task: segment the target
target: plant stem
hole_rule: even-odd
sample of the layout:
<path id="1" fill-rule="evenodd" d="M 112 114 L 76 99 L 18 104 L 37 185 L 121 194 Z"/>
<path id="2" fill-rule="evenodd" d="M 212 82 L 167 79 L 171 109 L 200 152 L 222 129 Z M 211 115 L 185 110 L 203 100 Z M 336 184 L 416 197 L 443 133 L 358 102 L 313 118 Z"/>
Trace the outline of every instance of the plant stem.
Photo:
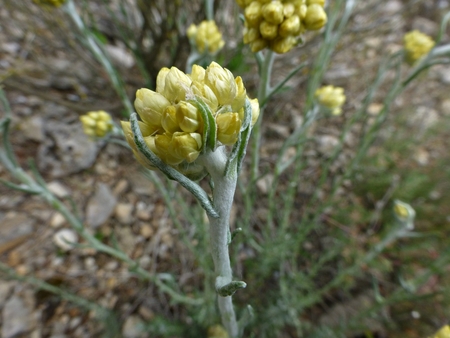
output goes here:
<path id="1" fill-rule="evenodd" d="M 219 218 L 209 217 L 210 227 L 211 251 L 215 268 L 216 278 L 216 290 L 232 282 L 232 272 L 229 254 L 228 246 L 230 238 L 229 219 L 235 191 L 237 179 L 237 173 L 233 171 L 225 177 L 224 173 L 227 159 L 222 146 L 213 152 L 207 152 L 201 159 L 202 163 L 206 168 L 214 182 L 213 197 L 214 208 L 219 214 Z M 239 332 L 231 296 L 225 297 L 218 295 L 218 304 L 221 315 L 223 325 L 227 331 L 230 337 L 237 337 Z"/>
<path id="2" fill-rule="evenodd" d="M 85 40 L 86 44 L 90 51 L 94 54 L 95 58 L 99 61 L 108 75 L 114 88 L 119 96 L 126 110 L 127 117 L 134 111 L 133 105 L 131 103 L 125 90 L 123 82 L 111 62 L 94 38 L 93 35 L 86 26 L 78 13 L 73 0 L 68 0 L 66 4 L 65 11 L 69 16 L 80 32 Z"/>
<path id="3" fill-rule="evenodd" d="M 260 114 L 257 122 L 254 126 L 252 131 L 254 142 L 252 148 L 252 157 L 251 180 L 252 184 L 258 177 L 259 173 L 259 153 L 261 146 L 261 140 L 262 136 L 261 127 L 264 111 L 264 107 L 267 102 L 267 96 L 270 91 L 271 74 L 274 58 L 274 52 L 268 49 L 266 53 L 262 59 L 261 65 L 259 70 L 260 80 L 257 96 L 258 101 L 260 104 Z"/>

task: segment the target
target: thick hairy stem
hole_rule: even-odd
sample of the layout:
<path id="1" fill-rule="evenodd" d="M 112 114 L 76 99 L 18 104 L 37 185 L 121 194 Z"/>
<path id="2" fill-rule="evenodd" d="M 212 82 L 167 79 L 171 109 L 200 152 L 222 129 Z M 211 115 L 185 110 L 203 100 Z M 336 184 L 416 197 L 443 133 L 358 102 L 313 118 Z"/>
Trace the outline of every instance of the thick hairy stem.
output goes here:
<path id="1" fill-rule="evenodd" d="M 227 159 L 221 146 L 215 151 L 203 155 L 201 160 L 210 174 L 214 184 L 213 198 L 214 209 L 220 214 L 218 218 L 209 217 L 210 225 L 211 251 L 215 267 L 216 279 L 216 289 L 218 293 L 218 304 L 222 319 L 222 323 L 230 336 L 231 337 L 237 337 L 239 333 L 236 317 L 232 303 L 232 299 L 231 295 L 237 288 L 246 287 L 244 283 L 232 290 L 228 296 L 224 296 L 224 290 L 233 285 L 232 280 L 232 272 L 229 254 L 228 246 L 230 238 L 229 219 L 235 191 L 237 179 L 237 173 L 233 172 L 226 176 L 224 174 Z"/>

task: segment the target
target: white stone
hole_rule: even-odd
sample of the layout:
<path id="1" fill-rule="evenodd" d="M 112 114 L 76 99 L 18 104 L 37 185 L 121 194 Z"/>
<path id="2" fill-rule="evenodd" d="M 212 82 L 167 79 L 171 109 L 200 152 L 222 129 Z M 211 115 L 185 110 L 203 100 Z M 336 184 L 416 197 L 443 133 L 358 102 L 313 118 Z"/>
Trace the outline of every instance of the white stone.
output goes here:
<path id="1" fill-rule="evenodd" d="M 54 228 L 58 228 L 62 226 L 65 222 L 66 221 L 63 215 L 57 212 L 58 213 L 54 213 L 50 221 L 50 226 Z"/>
<path id="2" fill-rule="evenodd" d="M 64 251 L 68 251 L 74 248 L 76 243 L 78 243 L 78 236 L 76 232 L 70 229 L 62 229 L 55 233 L 53 237 L 53 241 L 60 249 Z"/>
<path id="3" fill-rule="evenodd" d="M 58 181 L 53 181 L 49 183 L 48 184 L 47 186 L 50 191 L 51 192 L 59 198 L 63 198 L 69 196 L 70 194 L 70 190 L 61 183 Z"/>
<path id="4" fill-rule="evenodd" d="M 133 219 L 132 215 L 134 207 L 132 204 L 128 203 L 118 203 L 115 209 L 115 215 L 119 222 L 126 225 L 131 223 Z"/>

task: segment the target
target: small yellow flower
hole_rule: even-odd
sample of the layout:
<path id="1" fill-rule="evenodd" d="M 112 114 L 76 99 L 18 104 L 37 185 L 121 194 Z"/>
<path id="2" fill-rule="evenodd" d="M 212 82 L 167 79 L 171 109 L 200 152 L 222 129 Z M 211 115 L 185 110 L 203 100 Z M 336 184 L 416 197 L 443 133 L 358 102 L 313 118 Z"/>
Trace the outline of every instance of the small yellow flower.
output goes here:
<path id="1" fill-rule="evenodd" d="M 192 133 L 178 132 L 173 134 L 173 143 L 174 153 L 188 163 L 195 161 L 199 155 L 202 145 L 202 136 L 197 133 Z"/>
<path id="2" fill-rule="evenodd" d="M 284 16 L 283 10 L 284 10 L 283 4 L 279 1 L 275 0 L 266 4 L 261 8 L 261 12 L 263 16 L 266 21 L 275 25 L 281 24 L 283 22 Z"/>
<path id="3" fill-rule="evenodd" d="M 250 100 L 251 105 L 252 109 L 252 123 L 251 121 L 252 126 L 255 124 L 258 119 L 260 112 L 260 108 L 259 103 L 257 98 Z"/>
<path id="4" fill-rule="evenodd" d="M 339 115 L 342 111 L 341 107 L 345 102 L 346 98 L 344 94 L 344 89 L 340 87 L 335 87 L 331 85 L 327 86 L 324 86 L 316 90 L 315 95 L 319 104 L 324 107 L 325 107 L 331 111 L 333 115 Z"/>
<path id="5" fill-rule="evenodd" d="M 399 219 L 403 221 L 411 220 L 414 219 L 415 215 L 415 210 L 408 204 L 399 200 L 395 200 L 394 202 L 394 206 L 393 208 L 395 216 Z"/>
<path id="6" fill-rule="evenodd" d="M 227 68 L 223 68 L 218 64 L 213 61 L 206 70 L 205 77 L 205 84 L 209 86 L 217 97 L 219 105 L 228 105 L 232 103 L 235 99 L 237 94 L 238 89 L 233 75 Z"/>
<path id="7" fill-rule="evenodd" d="M 177 109 L 175 106 L 171 105 L 172 106 L 169 106 L 164 110 L 162 115 L 161 124 L 165 132 L 171 134 L 175 132 L 179 131 L 180 127 L 177 121 Z"/>
<path id="8" fill-rule="evenodd" d="M 413 64 L 420 59 L 427 55 L 434 46 L 435 44 L 431 37 L 417 30 L 415 30 L 408 33 L 404 35 L 404 46 L 406 54 L 406 60 L 408 64 Z"/>
<path id="9" fill-rule="evenodd" d="M 190 133 L 194 132 L 198 130 L 201 124 L 201 119 L 200 114 L 197 108 L 193 104 L 183 101 L 182 101 L 177 105 L 176 114 L 176 119 L 180 129 L 185 132 L 189 132 Z"/>
<path id="10" fill-rule="evenodd" d="M 107 112 L 103 111 L 91 111 L 84 115 L 80 116 L 80 120 L 82 123 L 85 134 L 91 137 L 97 138 L 101 138 L 105 136 L 112 131 L 114 125 L 111 116 Z"/>
<path id="11" fill-rule="evenodd" d="M 443 327 L 433 336 L 429 338 L 450 338 L 450 327 L 449 325 L 447 325 Z"/>
<path id="12" fill-rule="evenodd" d="M 136 93 L 136 98 L 134 104 L 137 112 L 143 121 L 150 125 L 154 126 L 157 130 L 161 125 L 162 112 L 172 104 L 162 94 L 150 90 L 145 88 L 141 88 Z"/>
<path id="13" fill-rule="evenodd" d="M 327 20 L 327 15 L 323 7 L 317 3 L 313 3 L 307 7 L 306 15 L 303 23 L 304 23 L 306 29 L 311 30 L 318 30 L 320 29 L 326 24 Z"/>
<path id="14" fill-rule="evenodd" d="M 192 42 L 200 53 L 208 52 L 210 54 L 214 54 L 221 50 L 225 43 L 222 38 L 222 35 L 217 26 L 214 20 L 208 21 L 203 21 L 197 26 L 193 24 L 189 27 L 187 31 L 187 35 Z"/>
<path id="15" fill-rule="evenodd" d="M 237 141 L 239 134 L 241 126 L 241 120 L 239 114 L 237 113 L 228 112 L 228 113 L 219 114 L 216 118 L 217 127 L 217 138 L 222 144 L 227 145 L 233 145 Z"/>

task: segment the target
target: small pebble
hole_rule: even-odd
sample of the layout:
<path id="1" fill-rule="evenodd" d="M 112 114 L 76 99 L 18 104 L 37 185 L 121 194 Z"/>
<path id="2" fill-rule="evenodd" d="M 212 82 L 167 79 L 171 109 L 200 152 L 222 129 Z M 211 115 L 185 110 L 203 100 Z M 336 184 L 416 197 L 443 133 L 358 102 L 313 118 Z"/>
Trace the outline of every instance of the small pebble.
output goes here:
<path id="1" fill-rule="evenodd" d="M 74 248 L 76 243 L 78 242 L 78 236 L 76 232 L 70 229 L 62 229 L 55 233 L 53 237 L 53 241 L 60 249 L 64 251 L 68 251 Z"/>

